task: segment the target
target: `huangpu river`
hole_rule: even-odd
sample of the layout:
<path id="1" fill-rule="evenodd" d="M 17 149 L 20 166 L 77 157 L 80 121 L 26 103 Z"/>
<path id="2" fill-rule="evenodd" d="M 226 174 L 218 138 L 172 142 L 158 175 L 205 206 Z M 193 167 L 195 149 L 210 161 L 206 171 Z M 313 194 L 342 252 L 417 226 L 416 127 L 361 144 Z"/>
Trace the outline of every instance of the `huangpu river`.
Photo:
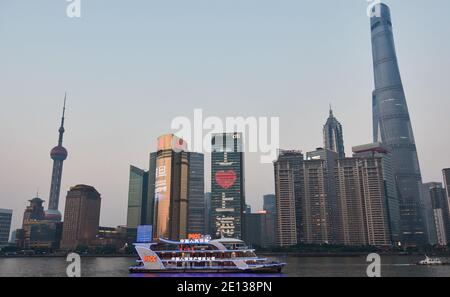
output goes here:
<path id="1" fill-rule="evenodd" d="M 344 257 L 320 257 L 272 256 L 271 259 L 287 263 L 282 274 L 259 275 L 251 274 L 162 274 L 134 275 L 128 273 L 128 267 L 134 264 L 135 259 L 131 257 L 81 257 L 81 277 L 156 277 L 205 276 L 234 277 L 238 276 L 247 277 L 255 276 L 292 277 L 365 277 L 368 264 L 364 256 Z M 24 257 L 20 258 L 0 258 L 0 277 L 65 277 L 68 263 L 64 257 Z M 381 256 L 381 277 L 450 277 L 450 265 L 440 266 L 419 266 L 414 264 L 424 258 L 420 256 Z"/>

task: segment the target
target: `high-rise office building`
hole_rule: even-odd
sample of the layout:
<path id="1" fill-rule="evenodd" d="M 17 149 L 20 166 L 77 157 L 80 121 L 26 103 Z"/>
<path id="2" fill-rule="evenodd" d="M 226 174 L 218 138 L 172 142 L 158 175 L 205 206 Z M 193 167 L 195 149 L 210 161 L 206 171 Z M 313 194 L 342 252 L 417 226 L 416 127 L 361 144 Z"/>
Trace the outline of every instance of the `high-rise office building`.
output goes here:
<path id="1" fill-rule="evenodd" d="M 446 195 L 446 206 L 449 211 L 448 215 L 450 218 L 450 168 L 445 168 L 447 169 L 443 169 L 443 174 L 444 184 Z M 450 240 L 450 228 L 448 228 L 447 233 L 447 239 Z"/>
<path id="2" fill-rule="evenodd" d="M 266 212 L 271 213 L 276 213 L 276 195 L 274 194 L 267 194 L 263 196 L 263 208 Z"/>
<path id="3" fill-rule="evenodd" d="M 302 200 L 302 221 L 303 235 L 302 242 L 308 244 L 316 244 L 331 243 L 332 236 L 331 233 L 330 209 L 328 203 L 328 175 L 325 160 L 318 159 L 320 160 L 307 160 L 303 162 L 304 190 Z"/>
<path id="4" fill-rule="evenodd" d="M 423 217 L 421 206 L 421 191 L 422 179 L 411 122 L 401 78 L 395 48 L 390 10 L 388 6 L 380 3 L 373 7 L 373 15 L 371 19 L 372 49 L 373 57 L 375 89 L 373 93 L 373 136 L 374 142 L 381 141 L 392 154 L 393 173 L 396 181 L 399 198 L 400 219 L 401 219 L 400 229 L 402 241 L 407 245 L 420 245 L 426 242 Z"/>
<path id="5" fill-rule="evenodd" d="M 156 187 L 156 178 L 157 168 L 156 166 L 157 152 L 151 152 L 149 155 L 149 160 L 148 183 L 148 197 L 147 201 L 148 207 L 148 219 L 145 225 L 153 225 L 155 221 L 155 203 L 156 195 L 155 191 Z"/>
<path id="6" fill-rule="evenodd" d="M 442 188 L 442 183 L 438 182 L 429 182 L 422 185 L 422 196 L 421 194 L 423 208 L 422 208 L 424 220 L 424 225 L 426 233 L 427 238 L 427 242 L 431 245 L 437 245 L 437 234 L 435 220 L 434 212 L 432 202 L 431 193 L 430 189 L 437 186 Z"/>
<path id="7" fill-rule="evenodd" d="M 345 158 L 345 153 L 343 137 L 343 131 L 342 126 L 338 120 L 334 116 L 332 110 L 330 106 L 329 116 L 323 128 L 324 148 L 335 152 L 338 154 L 338 158 Z"/>
<path id="8" fill-rule="evenodd" d="M 46 219 L 51 220 L 57 221 L 61 221 L 61 214 L 58 209 L 60 193 L 61 181 L 62 177 L 63 163 L 66 159 L 68 155 L 67 150 L 63 146 L 63 135 L 65 131 L 64 124 L 65 117 L 65 113 L 66 97 L 64 99 L 64 104 L 59 133 L 58 145 L 51 150 L 50 155 L 53 162 L 52 176 L 51 183 L 49 201 L 49 207 L 46 213 Z"/>
<path id="9" fill-rule="evenodd" d="M 245 232 L 244 231 L 245 237 L 242 239 L 251 247 L 261 247 L 263 241 L 262 239 L 264 231 L 263 230 L 263 215 L 258 213 L 246 213 L 244 214 L 245 218 L 245 224 L 244 228 Z"/>
<path id="10" fill-rule="evenodd" d="M 188 212 L 188 191 L 189 161 L 187 150 L 187 146 L 184 140 L 172 134 L 159 136 L 158 143 L 156 161 L 155 186 L 154 217 L 154 237 L 176 240 L 187 238 Z"/>
<path id="11" fill-rule="evenodd" d="M 443 169 L 443 173 L 444 185 L 446 193 L 447 199 L 447 203 L 449 206 L 450 209 L 450 168 L 445 168 L 447 169 Z"/>
<path id="12" fill-rule="evenodd" d="M 331 225 L 330 229 L 331 235 L 330 239 L 332 243 L 342 242 L 339 236 L 341 234 L 340 221 L 341 223 L 340 217 L 339 204 L 337 200 L 336 188 L 335 181 L 335 173 L 336 161 L 339 157 L 337 152 L 327 149 L 321 148 L 317 148 L 315 151 L 307 152 L 306 157 L 307 160 L 321 160 L 325 161 L 326 168 L 327 172 L 327 190 L 326 188 L 328 210 L 330 225 Z"/>
<path id="13" fill-rule="evenodd" d="M 428 183 L 429 189 L 431 202 L 433 213 L 434 225 L 435 223 L 434 230 L 436 233 L 436 243 L 442 246 L 446 245 L 450 242 L 450 238 L 447 237 L 450 226 L 450 218 L 449 211 L 446 199 L 446 194 L 445 190 L 440 183 Z"/>
<path id="14" fill-rule="evenodd" d="M 145 171 L 134 166 L 130 166 L 128 199 L 127 218 L 127 231 L 129 240 L 131 241 L 136 239 L 137 231 L 137 227 L 141 225 L 152 225 L 153 204 L 149 201 L 149 197 L 154 197 L 150 195 L 148 187 L 149 183 L 149 172 Z"/>
<path id="15" fill-rule="evenodd" d="M 253 213 L 245 213 L 245 242 L 249 245 L 253 247 L 260 247 L 264 248 L 269 247 L 274 245 L 273 235 L 269 233 L 270 228 L 271 227 L 267 225 L 272 223 L 271 219 L 272 215 L 263 210 Z"/>
<path id="16" fill-rule="evenodd" d="M 246 205 L 245 200 L 244 169 L 244 158 L 242 133 L 221 133 L 212 135 L 211 174 L 211 196 L 212 202 L 213 232 L 212 236 L 219 237 L 243 238 L 244 226 L 244 214 Z"/>
<path id="17" fill-rule="evenodd" d="M 11 233 L 9 241 L 10 244 L 15 244 L 16 242 L 16 238 L 17 230 L 12 230 Z"/>
<path id="18" fill-rule="evenodd" d="M 450 199 L 450 168 L 445 168 L 447 169 L 443 169 L 443 172 L 444 184 L 447 195 L 449 201 Z"/>
<path id="19" fill-rule="evenodd" d="M 204 179 L 204 154 L 200 153 L 190 152 L 188 154 L 189 171 L 188 184 L 188 234 L 204 234 L 205 228 L 205 206 Z"/>
<path id="20" fill-rule="evenodd" d="M 0 247 L 8 245 L 12 216 L 12 210 L 8 209 L 0 209 Z"/>
<path id="21" fill-rule="evenodd" d="M 265 212 L 265 229 L 264 231 L 266 235 L 265 246 L 276 246 L 276 215 L 277 211 L 276 204 L 276 194 L 267 194 L 263 196 L 263 209 Z"/>
<path id="22" fill-rule="evenodd" d="M 101 200 L 101 196 L 94 187 L 86 185 L 77 185 L 69 189 L 66 198 L 63 229 L 61 247 L 64 249 L 71 250 L 75 249 L 80 245 L 89 245 L 96 237 L 98 233 L 99 225 Z"/>
<path id="23" fill-rule="evenodd" d="M 303 154 L 299 151 L 280 150 L 278 158 L 274 163 L 275 192 L 276 198 L 276 244 L 279 246 L 289 246 L 296 245 L 303 236 L 302 231 L 302 225 L 301 218 L 302 210 L 301 206 L 302 200 L 302 172 Z"/>
<path id="24" fill-rule="evenodd" d="M 401 242 L 400 233 L 400 221 L 399 204 L 396 185 L 392 166 L 392 155 L 381 143 L 377 142 L 378 143 L 373 143 L 356 146 L 352 148 L 354 157 L 377 157 L 381 158 L 384 183 L 389 220 L 392 242 Z"/>
<path id="25" fill-rule="evenodd" d="M 383 246 L 391 244 L 388 216 L 382 166 L 382 159 L 377 157 L 370 157 L 366 158 L 347 158 L 338 160 L 336 168 L 336 181 L 338 200 L 340 204 L 341 214 L 341 220 L 343 244 L 350 245 L 366 245 Z"/>

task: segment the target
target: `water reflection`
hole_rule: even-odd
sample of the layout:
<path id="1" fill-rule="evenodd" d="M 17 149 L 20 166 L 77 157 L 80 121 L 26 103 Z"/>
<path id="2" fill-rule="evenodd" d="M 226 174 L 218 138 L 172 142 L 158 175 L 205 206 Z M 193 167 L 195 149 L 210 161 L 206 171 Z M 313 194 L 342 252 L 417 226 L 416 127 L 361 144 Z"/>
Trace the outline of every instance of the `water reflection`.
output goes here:
<path id="1" fill-rule="evenodd" d="M 235 273 L 178 273 L 129 274 L 128 267 L 134 264 L 136 259 L 131 257 L 82 257 L 81 262 L 82 277 L 200 277 L 220 277 L 224 278 L 231 277 L 343 277 L 365 277 L 367 266 L 366 257 L 361 256 L 355 257 L 302 257 L 286 256 L 282 257 L 268 257 L 274 260 L 287 263 L 283 270 L 283 274 L 253 274 L 245 273 L 241 274 Z M 65 277 L 68 263 L 64 257 L 59 258 L 51 257 L 35 257 L 31 258 L 0 258 L 0 277 L 23 277 L 30 276 Z M 423 259 L 423 256 L 381 256 L 381 275 L 387 277 L 450 277 L 450 265 L 444 266 L 419 266 L 414 264 Z"/>

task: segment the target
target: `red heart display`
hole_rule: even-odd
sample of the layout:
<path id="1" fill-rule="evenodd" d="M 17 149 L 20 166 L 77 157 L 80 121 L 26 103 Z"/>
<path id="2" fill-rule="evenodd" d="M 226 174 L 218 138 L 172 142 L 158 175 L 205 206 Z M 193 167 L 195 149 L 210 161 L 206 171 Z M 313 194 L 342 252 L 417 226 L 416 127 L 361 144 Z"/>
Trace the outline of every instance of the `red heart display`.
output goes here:
<path id="1" fill-rule="evenodd" d="M 220 171 L 216 172 L 215 179 L 216 181 L 222 188 L 227 189 L 234 185 L 235 182 L 237 177 L 235 171 L 233 170 L 230 170 L 226 171 Z"/>

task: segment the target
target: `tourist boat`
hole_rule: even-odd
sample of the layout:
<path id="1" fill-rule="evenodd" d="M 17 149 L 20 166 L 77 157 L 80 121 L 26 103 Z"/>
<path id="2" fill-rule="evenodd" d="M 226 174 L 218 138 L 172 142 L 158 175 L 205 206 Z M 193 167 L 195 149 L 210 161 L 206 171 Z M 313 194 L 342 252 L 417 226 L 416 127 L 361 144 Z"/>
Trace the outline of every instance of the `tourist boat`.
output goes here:
<path id="1" fill-rule="evenodd" d="M 209 236 L 190 236 L 190 238 L 178 241 L 174 241 L 161 238 L 158 241 L 149 243 L 138 243 L 134 244 L 136 250 L 140 259 L 136 261 L 138 264 L 129 268 L 130 273 L 229 273 L 280 273 L 285 263 L 271 262 L 264 258 L 260 258 L 256 256 L 253 249 L 248 248 L 242 240 L 231 238 L 223 238 L 211 240 Z"/>
<path id="2" fill-rule="evenodd" d="M 426 257 L 425 259 L 418 262 L 418 265 L 443 265 L 444 263 L 438 258 L 431 258 L 426 255 L 424 256 Z"/>

